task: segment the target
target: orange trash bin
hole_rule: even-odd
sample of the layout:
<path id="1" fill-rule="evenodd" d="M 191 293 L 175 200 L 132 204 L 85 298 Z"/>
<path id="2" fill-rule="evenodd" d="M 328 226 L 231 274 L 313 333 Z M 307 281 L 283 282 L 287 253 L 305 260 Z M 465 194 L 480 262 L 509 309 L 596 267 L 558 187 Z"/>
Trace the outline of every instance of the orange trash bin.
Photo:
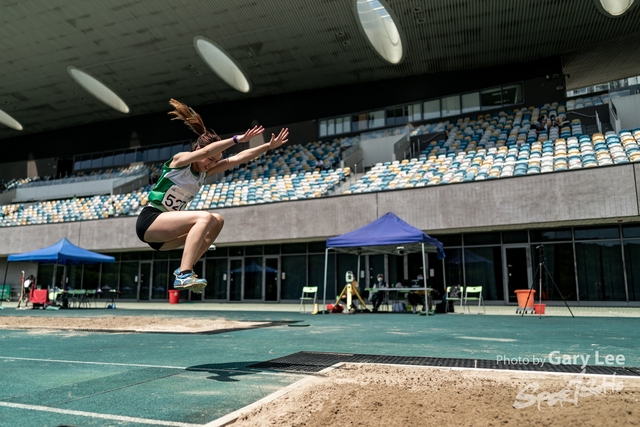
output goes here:
<path id="1" fill-rule="evenodd" d="M 530 311 L 532 314 L 534 311 L 535 289 L 523 289 L 513 291 L 516 293 L 518 304 L 518 308 L 515 313 L 517 313 Z"/>
<path id="2" fill-rule="evenodd" d="M 179 297 L 180 291 L 178 290 L 169 290 L 169 300 L 170 304 L 178 304 L 179 302 Z"/>

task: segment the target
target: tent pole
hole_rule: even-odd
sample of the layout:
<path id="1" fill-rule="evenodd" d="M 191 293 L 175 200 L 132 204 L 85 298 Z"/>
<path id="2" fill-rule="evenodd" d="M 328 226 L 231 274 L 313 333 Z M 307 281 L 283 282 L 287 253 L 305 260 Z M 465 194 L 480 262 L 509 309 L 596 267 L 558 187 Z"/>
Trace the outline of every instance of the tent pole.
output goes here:
<path id="1" fill-rule="evenodd" d="M 1 308 L 0 309 L 4 309 L 3 305 L 2 307 L 4 297 L 6 296 L 4 294 L 5 290 L 4 285 L 6 285 L 6 279 L 8 271 L 8 267 L 9 263 L 8 259 L 7 259 L 4 277 L 3 284 L 2 282 L 3 288 L 3 294 L 1 299 L 0 297 L 0 306 Z M 11 291 L 9 289 L 9 296 Z"/>
<path id="2" fill-rule="evenodd" d="M 54 289 L 56 285 L 57 268 L 58 264 L 57 259 L 56 262 L 54 265 L 53 271 L 51 288 Z M 64 287 L 63 288 L 64 290 Z"/>
<path id="3" fill-rule="evenodd" d="M 323 306 L 322 313 L 325 314 L 326 308 L 326 292 L 327 284 L 328 264 L 328 254 L 329 248 L 325 248 L 325 260 L 324 279 L 323 300 Z"/>
<path id="4" fill-rule="evenodd" d="M 444 289 L 445 293 L 446 291 L 447 286 L 446 283 L 445 264 L 444 258 L 442 260 L 443 281 Z"/>
<path id="5" fill-rule="evenodd" d="M 425 248 L 424 243 L 423 241 L 421 245 L 422 247 L 422 254 L 423 272 L 422 277 L 423 275 L 423 284 L 425 293 L 424 298 L 425 296 L 424 307 L 425 311 L 425 315 L 428 319 L 429 312 L 430 310 L 429 301 L 429 297 L 427 287 L 427 276 L 426 263 Z"/>

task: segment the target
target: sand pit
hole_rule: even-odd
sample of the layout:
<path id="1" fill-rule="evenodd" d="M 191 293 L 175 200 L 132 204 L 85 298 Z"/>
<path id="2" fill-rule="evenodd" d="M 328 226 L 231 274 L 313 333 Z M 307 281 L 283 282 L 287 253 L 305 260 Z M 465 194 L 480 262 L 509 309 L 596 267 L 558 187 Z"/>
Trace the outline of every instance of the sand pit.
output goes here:
<path id="1" fill-rule="evenodd" d="M 267 322 L 250 322 L 232 321 L 221 318 L 207 319 L 146 317 L 132 316 L 77 317 L 8 316 L 1 316 L 0 321 L 0 329 L 21 329 L 84 330 L 118 331 L 188 333 L 193 333 L 237 329 L 246 329 L 267 324 Z"/>
<path id="2" fill-rule="evenodd" d="M 258 407 L 238 418 L 233 427 L 292 426 L 321 427 L 333 425 L 348 426 L 420 426 L 424 425 L 447 426 L 573 426 L 640 425 L 640 378 L 570 375 L 548 375 L 536 373 L 456 370 L 379 365 L 344 365 L 306 383 L 275 400 Z"/>

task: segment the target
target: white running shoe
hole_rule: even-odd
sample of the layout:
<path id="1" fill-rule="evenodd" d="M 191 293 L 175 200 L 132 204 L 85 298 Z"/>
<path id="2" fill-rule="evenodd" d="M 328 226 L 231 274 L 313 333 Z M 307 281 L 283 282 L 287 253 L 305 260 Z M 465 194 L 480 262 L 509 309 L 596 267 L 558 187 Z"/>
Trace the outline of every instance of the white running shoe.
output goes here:
<path id="1" fill-rule="evenodd" d="M 183 290 L 189 290 L 195 293 L 202 293 L 204 288 L 207 286 L 207 281 L 204 279 L 198 279 L 196 274 L 192 272 L 191 273 L 181 274 L 178 268 L 174 271 L 175 279 L 173 285 L 174 289 Z"/>

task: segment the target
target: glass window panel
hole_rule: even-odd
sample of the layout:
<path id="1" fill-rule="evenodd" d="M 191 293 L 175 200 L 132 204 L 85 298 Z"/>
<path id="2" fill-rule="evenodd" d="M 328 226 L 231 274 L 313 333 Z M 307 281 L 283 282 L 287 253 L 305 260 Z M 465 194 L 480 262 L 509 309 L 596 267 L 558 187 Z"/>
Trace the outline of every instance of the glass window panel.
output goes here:
<path id="1" fill-rule="evenodd" d="M 448 234 L 444 235 L 436 235 L 430 236 L 441 242 L 445 247 L 450 246 L 461 246 L 462 244 L 462 235 L 460 234 Z"/>
<path id="2" fill-rule="evenodd" d="M 338 295 L 337 291 L 338 285 L 338 279 L 336 273 L 336 253 L 330 253 L 327 260 L 327 283 L 326 296 L 328 301 L 335 300 L 336 296 Z M 308 279 L 311 281 L 311 277 Z M 324 289 L 322 292 L 324 293 Z"/>
<path id="3" fill-rule="evenodd" d="M 166 251 L 155 251 L 153 254 L 153 259 L 156 260 L 165 260 L 169 259 L 169 253 Z"/>
<path id="4" fill-rule="evenodd" d="M 466 286 L 482 286 L 483 299 L 490 300 L 504 300 L 504 296 L 502 276 L 501 248 L 497 246 L 495 247 L 489 247 L 467 248 L 463 251 L 465 255 L 464 259 L 466 279 Z"/>
<path id="5" fill-rule="evenodd" d="M 81 289 L 82 281 L 81 283 L 82 277 L 82 265 L 68 265 L 66 275 L 66 285 L 71 289 Z M 57 268 L 62 269 L 62 265 Z"/>
<path id="6" fill-rule="evenodd" d="M 413 122 L 422 120 L 422 115 L 421 104 L 419 103 L 415 103 L 417 104 L 412 104 L 408 106 L 408 108 L 409 120 Z"/>
<path id="7" fill-rule="evenodd" d="M 375 111 L 368 113 L 368 122 L 369 128 L 375 128 L 384 127 L 385 125 L 385 111 L 383 110 L 378 110 L 380 111 Z"/>
<path id="8" fill-rule="evenodd" d="M 324 241 L 320 242 L 312 242 L 308 243 L 308 251 L 311 252 L 323 252 L 324 254 L 326 247 L 326 243 L 327 242 Z"/>
<path id="9" fill-rule="evenodd" d="M 140 260 L 152 260 L 153 258 L 154 251 L 140 251 L 139 254 Z"/>
<path id="10" fill-rule="evenodd" d="M 432 119 L 440 117 L 440 99 L 435 99 L 433 100 L 423 102 L 423 119 L 426 120 Z"/>
<path id="11" fill-rule="evenodd" d="M 120 298 L 129 299 L 137 299 L 138 292 L 138 284 L 134 280 L 138 273 L 138 262 L 121 262 L 120 279 Z"/>
<path id="12" fill-rule="evenodd" d="M 342 118 L 337 118 L 336 121 L 336 134 L 340 134 L 343 133 L 343 122 Z"/>
<path id="13" fill-rule="evenodd" d="M 282 270 L 285 275 L 283 280 L 281 278 L 281 291 L 280 300 L 299 300 L 302 292 L 302 287 L 306 286 L 307 280 L 306 273 L 307 269 L 306 260 L 306 255 L 296 255 L 294 256 L 282 256 L 281 259 Z"/>
<path id="14" fill-rule="evenodd" d="M 353 272 L 354 276 L 357 275 L 357 256 L 355 255 L 339 253 L 337 256 L 336 280 L 337 284 L 337 290 L 338 294 L 341 292 L 346 284 L 346 275 L 347 271 Z"/>
<path id="15" fill-rule="evenodd" d="M 576 289 L 575 272 L 573 262 L 573 246 L 570 242 L 560 244 L 532 245 L 530 249 L 532 255 L 533 269 L 534 269 L 533 286 L 538 293 L 539 291 L 540 275 L 540 255 L 544 260 L 544 264 L 542 269 L 544 273 L 542 279 L 543 285 L 542 300 L 562 300 L 562 295 L 567 300 L 572 301 L 576 301 L 577 297 Z M 539 297 L 538 294 L 535 295 L 536 301 Z"/>
<path id="16" fill-rule="evenodd" d="M 588 228 L 580 229 L 578 228 L 574 229 L 574 236 L 576 240 L 586 240 L 609 239 L 619 239 L 619 230 L 617 226 L 612 227 L 606 227 Z"/>
<path id="17" fill-rule="evenodd" d="M 244 255 L 244 247 L 240 246 L 235 246 L 237 247 L 229 247 L 229 256 L 240 256 Z"/>
<path id="18" fill-rule="evenodd" d="M 205 288 L 204 295 L 205 299 L 227 300 L 227 282 L 226 278 L 227 274 L 227 258 L 219 258 L 217 259 L 207 259 L 205 265 L 206 278 L 208 282 L 208 286 Z"/>
<path id="19" fill-rule="evenodd" d="M 335 133 L 335 121 L 334 119 L 330 119 L 328 120 L 327 121 L 327 135 L 334 135 Z"/>
<path id="20" fill-rule="evenodd" d="M 140 252 L 123 252 L 121 255 L 121 259 L 124 261 L 135 261 L 139 260 L 140 256 Z"/>
<path id="21" fill-rule="evenodd" d="M 242 268 L 243 263 L 241 259 L 230 259 L 229 262 L 229 269 L 228 276 L 229 286 L 228 299 L 231 301 L 237 301 L 241 300 Z"/>
<path id="22" fill-rule="evenodd" d="M 450 286 L 458 285 L 463 286 L 463 267 L 462 248 L 450 249 L 444 248 L 445 256 L 445 269 L 446 285 Z"/>
<path id="23" fill-rule="evenodd" d="M 348 133 L 351 132 L 351 118 L 350 116 L 347 116 L 343 117 L 343 131 L 344 133 Z"/>
<path id="24" fill-rule="evenodd" d="M 296 243 L 292 244 L 285 244 L 281 245 L 281 248 L 282 254 L 297 254 L 306 253 L 307 249 L 306 247 L 306 243 Z"/>
<path id="25" fill-rule="evenodd" d="M 280 245 L 274 244 L 276 245 L 265 245 L 264 248 L 264 254 L 267 255 L 276 255 L 280 254 Z"/>
<path id="26" fill-rule="evenodd" d="M 100 264 L 89 264 L 84 266 L 82 285 L 83 289 L 92 289 L 94 290 L 100 287 Z"/>
<path id="27" fill-rule="evenodd" d="M 485 89 L 480 92 L 480 100 L 481 106 L 483 110 L 495 108 L 502 106 L 502 99 L 501 90 L 500 86 L 495 88 Z"/>
<path id="28" fill-rule="evenodd" d="M 409 114 L 409 110 L 408 106 L 404 106 L 400 108 L 401 111 L 400 115 L 396 114 L 396 124 L 405 124 L 409 122 L 410 120 Z"/>
<path id="29" fill-rule="evenodd" d="M 629 301 L 640 301 L 640 263 L 636 261 L 640 258 L 640 240 L 628 240 L 624 242 L 624 250 L 627 279 L 627 283 L 629 296 Z"/>
<path id="30" fill-rule="evenodd" d="M 177 250 L 173 250 L 169 251 L 169 255 L 170 259 L 175 260 L 180 260 L 182 257 L 182 253 L 184 252 L 180 249 L 175 249 Z"/>
<path id="31" fill-rule="evenodd" d="M 118 262 L 114 263 L 103 264 L 102 270 L 101 289 L 113 289 L 117 290 L 119 286 L 119 275 L 120 267 L 121 263 Z"/>
<path id="32" fill-rule="evenodd" d="M 508 105 L 519 104 L 523 102 L 522 85 L 520 84 L 513 84 L 515 85 L 503 86 L 502 91 L 502 99 L 503 105 Z"/>
<path id="33" fill-rule="evenodd" d="M 390 285 L 395 286 L 399 281 L 404 286 L 408 286 L 409 284 L 404 276 L 404 260 L 403 256 L 389 255 L 388 254 L 387 259 L 389 273 L 388 282 Z M 362 260 L 361 265 L 362 267 Z"/>
<path id="34" fill-rule="evenodd" d="M 561 241 L 570 241 L 572 238 L 571 229 L 555 229 L 553 230 L 531 230 L 530 233 L 531 242 L 538 242 Z"/>
<path id="35" fill-rule="evenodd" d="M 262 282 L 263 272 L 262 257 L 246 257 L 245 262 L 244 275 L 245 273 L 244 284 L 244 300 L 262 300 Z"/>
<path id="36" fill-rule="evenodd" d="M 224 257 L 228 256 L 228 248 L 226 247 L 217 247 L 216 245 L 216 249 L 213 251 L 208 251 L 207 254 L 208 257 Z"/>
<path id="37" fill-rule="evenodd" d="M 369 255 L 369 284 L 365 287 L 373 287 L 373 285 L 378 283 L 377 280 L 377 274 L 383 274 L 385 283 L 389 281 L 389 278 L 385 274 L 385 262 L 384 260 L 385 256 L 381 254 L 382 255 Z M 365 289 L 361 287 L 361 292 Z"/>
<path id="38" fill-rule="evenodd" d="M 262 245 L 256 245 L 252 246 L 246 246 L 245 249 L 245 255 L 249 256 L 250 255 L 262 255 L 263 253 L 263 249 Z"/>
<path id="39" fill-rule="evenodd" d="M 152 299 L 168 299 L 169 280 L 174 276 L 168 270 L 169 266 L 169 262 L 166 260 L 157 260 L 153 262 L 153 280 Z M 171 285 L 174 283 L 171 281 Z"/>
<path id="40" fill-rule="evenodd" d="M 308 286 L 318 286 L 318 291 L 317 298 L 319 303 L 322 304 L 324 293 L 325 256 L 320 254 L 316 255 L 309 255 L 308 260 Z M 332 302 L 335 301 L 335 277 L 334 264 L 335 256 L 330 253 L 327 274 L 327 299 Z"/>
<path id="41" fill-rule="evenodd" d="M 430 253 L 427 255 L 428 265 L 427 280 L 428 286 L 433 289 L 432 294 L 434 300 L 441 299 L 445 292 L 444 284 L 445 280 L 443 272 L 444 260 L 440 260 L 437 258 L 437 254 Z M 433 278 L 431 275 L 431 271 L 433 271 Z"/>
<path id="42" fill-rule="evenodd" d="M 580 301 L 626 301 L 626 295 L 624 283 L 621 248 L 619 241 L 605 241 L 601 242 L 576 242 L 575 244 Z"/>
<path id="43" fill-rule="evenodd" d="M 461 113 L 460 108 L 460 99 L 459 95 L 456 95 L 447 97 L 441 99 L 441 106 L 442 116 L 444 117 L 458 115 Z"/>
<path id="44" fill-rule="evenodd" d="M 516 243 L 528 243 L 528 232 L 525 230 L 521 231 L 511 231 L 502 233 L 502 239 L 503 243 L 507 244 Z"/>
<path id="45" fill-rule="evenodd" d="M 622 234 L 624 238 L 640 238 L 640 225 L 628 225 L 622 227 Z"/>
<path id="46" fill-rule="evenodd" d="M 417 278 L 418 274 L 422 274 L 423 272 L 422 252 L 416 252 L 414 253 L 407 254 L 408 268 L 408 286 L 414 285 L 414 280 Z M 420 283 L 420 287 L 424 284 Z"/>
<path id="47" fill-rule="evenodd" d="M 38 275 L 36 278 L 36 286 L 43 288 L 47 287 L 51 287 L 52 283 L 54 266 L 49 264 L 50 265 L 38 265 Z"/>
<path id="48" fill-rule="evenodd" d="M 363 113 L 356 115 L 352 116 L 352 125 L 353 131 L 359 131 L 366 130 L 367 128 L 367 117 L 368 117 L 367 113 Z"/>
<path id="49" fill-rule="evenodd" d="M 465 113 L 480 110 L 480 96 L 479 92 L 472 92 L 474 93 L 461 94 L 462 108 L 462 113 Z"/>
<path id="50" fill-rule="evenodd" d="M 464 242 L 465 246 L 470 245 L 479 245 L 500 244 L 500 232 L 489 232 L 487 233 L 480 233 L 464 234 Z"/>
<path id="51" fill-rule="evenodd" d="M 386 126 L 391 126 L 395 125 L 395 108 L 390 108 L 386 110 Z"/>
<path id="52" fill-rule="evenodd" d="M 269 257 L 264 260 L 265 264 L 264 279 L 264 301 L 278 301 L 279 295 L 279 291 L 280 265 L 278 257 Z"/>

